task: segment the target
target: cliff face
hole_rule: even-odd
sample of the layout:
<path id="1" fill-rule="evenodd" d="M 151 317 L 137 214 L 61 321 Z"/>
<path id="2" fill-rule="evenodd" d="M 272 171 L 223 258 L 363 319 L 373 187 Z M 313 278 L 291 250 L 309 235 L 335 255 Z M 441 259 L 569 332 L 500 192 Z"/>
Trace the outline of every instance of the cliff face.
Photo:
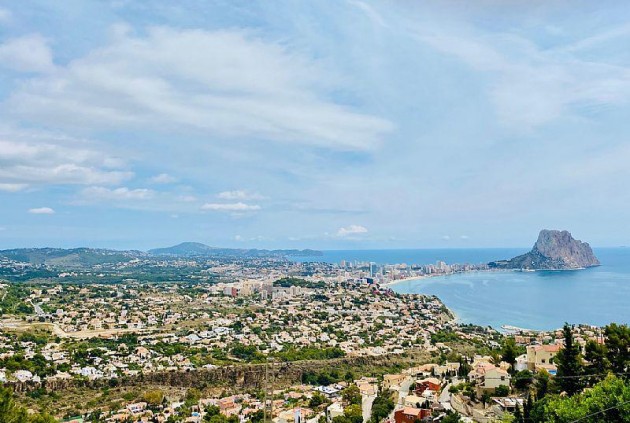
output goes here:
<path id="1" fill-rule="evenodd" d="M 568 231 L 546 230 L 542 230 L 539 235 L 538 239 L 531 251 L 523 255 L 515 257 L 510 260 L 504 260 L 489 263 L 489 266 L 494 268 L 517 269 L 550 270 L 562 270 L 586 268 L 600 265 L 599 260 L 595 256 L 589 244 L 574 239 Z"/>

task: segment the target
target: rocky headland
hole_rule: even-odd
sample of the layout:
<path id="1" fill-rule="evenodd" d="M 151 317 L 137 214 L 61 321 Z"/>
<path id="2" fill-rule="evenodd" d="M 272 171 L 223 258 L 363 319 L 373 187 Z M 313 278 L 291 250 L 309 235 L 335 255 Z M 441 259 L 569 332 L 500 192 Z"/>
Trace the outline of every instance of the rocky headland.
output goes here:
<path id="1" fill-rule="evenodd" d="M 538 239 L 531 251 L 527 253 L 513 258 L 509 260 L 502 260 L 489 263 L 489 267 L 493 268 L 504 269 L 547 270 L 566 270 L 586 268 L 601 265 L 588 243 L 582 242 L 573 238 L 571 234 L 567 231 L 549 230 L 544 229 L 540 232 Z"/>

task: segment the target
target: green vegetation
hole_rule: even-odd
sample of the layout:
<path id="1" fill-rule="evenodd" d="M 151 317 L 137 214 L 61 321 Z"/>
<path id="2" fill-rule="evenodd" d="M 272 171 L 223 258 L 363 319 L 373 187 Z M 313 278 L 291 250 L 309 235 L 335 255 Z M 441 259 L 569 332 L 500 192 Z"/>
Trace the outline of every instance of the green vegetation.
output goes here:
<path id="1" fill-rule="evenodd" d="M 453 331 L 440 330 L 435 333 L 431 335 L 431 343 L 435 345 L 437 343 L 458 342 L 462 339 Z"/>
<path id="2" fill-rule="evenodd" d="M 356 385 L 352 384 L 346 388 L 342 391 L 342 398 L 347 404 L 351 404 L 360 405 L 362 400 L 361 394 L 359 389 Z"/>
<path id="3" fill-rule="evenodd" d="M 584 386 L 584 379 L 579 376 L 583 376 L 584 366 L 579 345 L 575 344 L 573 339 L 571 326 L 566 323 L 563 328 L 564 340 L 564 347 L 560 350 L 555 359 L 557 366 L 557 377 L 558 384 L 562 390 L 566 392 L 569 396 L 581 391 Z"/>
<path id="4" fill-rule="evenodd" d="M 385 418 L 394 410 L 395 404 L 389 392 L 384 392 L 380 391 L 374 401 L 372 406 L 372 410 L 370 422 L 373 423 L 378 423 Z"/>
<path id="5" fill-rule="evenodd" d="M 27 315 L 35 313 L 33 306 L 25 302 L 30 293 L 30 289 L 24 286 L 16 284 L 9 284 L 4 290 L 0 290 L 0 315 L 7 314 Z"/>
<path id="6" fill-rule="evenodd" d="M 283 287 L 287 288 L 293 286 L 315 289 L 323 289 L 327 286 L 324 281 L 316 281 L 316 282 L 304 280 L 304 279 L 292 277 L 286 277 L 277 280 L 273 282 L 273 286 L 278 287 Z"/>
<path id="7" fill-rule="evenodd" d="M 564 423 L 578 421 L 589 423 L 615 423 L 630 422 L 630 383 L 626 380 L 610 375 L 604 380 L 596 384 L 593 388 L 571 397 L 562 397 L 558 395 L 554 395 L 536 403 L 531 412 L 531 419 L 535 422 Z"/>
<path id="8" fill-rule="evenodd" d="M 310 347 L 297 348 L 293 347 L 289 347 L 271 355 L 285 361 L 316 360 L 323 360 L 343 357 L 346 355 L 344 351 L 337 347 L 322 348 Z"/>
<path id="9" fill-rule="evenodd" d="M 570 326 L 566 323 L 563 328 L 564 346 L 555 357 L 559 372 L 554 379 L 545 371 L 538 372 L 530 379 L 526 377 L 518 378 L 529 383 L 516 387 L 520 389 L 531 389 L 538 400 L 532 404 L 530 395 L 523 411 L 523 421 L 560 423 L 579 422 L 630 422 L 630 381 L 627 374 L 630 369 L 630 328 L 626 325 L 611 324 L 605 328 L 606 339 L 604 345 L 593 342 L 587 343 L 584 358 L 579 346 L 575 344 Z M 526 376 L 523 371 L 517 376 Z"/>
<path id="10" fill-rule="evenodd" d="M 54 418 L 47 414 L 28 414 L 25 408 L 17 404 L 14 399 L 12 391 L 4 387 L 0 387 L 0 423 L 53 423 L 57 422 Z"/>

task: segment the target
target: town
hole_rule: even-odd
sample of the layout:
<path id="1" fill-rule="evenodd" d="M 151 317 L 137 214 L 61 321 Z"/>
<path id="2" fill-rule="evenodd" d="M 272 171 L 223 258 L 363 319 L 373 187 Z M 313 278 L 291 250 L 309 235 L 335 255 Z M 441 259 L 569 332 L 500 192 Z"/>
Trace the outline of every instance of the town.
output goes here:
<path id="1" fill-rule="evenodd" d="M 558 370 L 554 359 L 565 343 L 564 331 L 540 332 L 517 330 L 511 334 L 501 334 L 493 329 L 461 324 L 436 296 L 396 294 L 387 285 L 402 278 L 484 269 L 469 265 L 379 266 L 372 263 L 341 263 L 337 265 L 269 259 L 179 259 L 174 260 L 119 263 L 72 270 L 47 267 L 48 276 L 18 282 L 7 280 L 0 285 L 0 382 L 21 395 L 17 398 L 34 412 L 44 412 L 65 422 L 99 421 L 216 422 L 337 423 L 443 421 L 504 421 L 531 409 L 532 392 L 549 389 Z M 605 342 L 603 329 L 577 325 L 570 334 L 583 351 Z M 182 280 L 156 281 L 152 278 L 160 267 L 175 275 L 174 269 L 194 269 Z M 13 274 L 33 266 L 4 262 Z M 72 401 L 63 401 L 63 392 L 67 392 Z"/>

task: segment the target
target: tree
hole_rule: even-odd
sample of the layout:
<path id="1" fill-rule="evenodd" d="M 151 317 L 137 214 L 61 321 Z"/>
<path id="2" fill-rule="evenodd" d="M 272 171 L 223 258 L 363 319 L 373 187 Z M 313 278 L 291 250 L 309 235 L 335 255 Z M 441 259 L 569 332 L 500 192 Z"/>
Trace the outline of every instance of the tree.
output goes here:
<path id="1" fill-rule="evenodd" d="M 495 388 L 495 396 L 502 397 L 508 396 L 510 390 L 508 386 L 505 385 L 501 385 Z"/>
<path id="2" fill-rule="evenodd" d="M 218 406 L 214 405 L 210 405 L 205 408 L 205 413 L 204 419 L 205 421 L 209 421 L 211 417 L 215 416 L 220 414 L 220 409 Z"/>
<path id="3" fill-rule="evenodd" d="M 321 393 L 316 391 L 312 396 L 309 401 L 309 407 L 311 408 L 315 408 L 326 402 L 326 397 L 322 394 Z"/>
<path id="4" fill-rule="evenodd" d="M 488 392 L 484 392 L 481 397 L 480 399 L 484 407 L 490 402 L 491 397 L 489 393 Z"/>
<path id="5" fill-rule="evenodd" d="M 563 327 L 564 343 L 564 347 L 562 347 L 556 356 L 557 372 L 557 382 L 561 389 L 571 396 L 581 391 L 584 385 L 582 378 L 583 372 L 583 366 L 580 349 L 578 345 L 574 343 L 572 328 L 567 322 Z"/>
<path id="6" fill-rule="evenodd" d="M 441 420 L 441 423 L 460 423 L 461 421 L 459 414 L 450 410 L 446 412 L 446 416 Z"/>
<path id="7" fill-rule="evenodd" d="M 517 402 L 514 413 L 514 422 L 517 423 L 524 423 L 523 415 L 519 405 Z"/>
<path id="8" fill-rule="evenodd" d="M 54 418 L 47 414 L 28 414 L 26 409 L 16 403 L 13 397 L 13 393 L 10 389 L 0 386 L 0 423 L 53 423 L 57 422 Z"/>
<path id="9" fill-rule="evenodd" d="M 516 359 L 518 355 L 518 350 L 514 338 L 507 338 L 503 343 L 501 359 L 509 364 L 513 367 L 516 362 Z"/>
<path id="10" fill-rule="evenodd" d="M 249 419 L 250 423 L 259 423 L 263 422 L 265 416 L 263 410 L 257 410 L 256 412 L 252 413 L 249 415 Z"/>
<path id="11" fill-rule="evenodd" d="M 595 385 L 590 389 L 571 397 L 551 396 L 544 406 L 544 412 L 541 419 L 540 413 L 535 416 L 541 422 L 562 423 L 576 421 L 606 423 L 630 423 L 630 383 L 626 380 L 610 375 L 607 378 Z"/>
<path id="12" fill-rule="evenodd" d="M 0 423 L 24 423 L 28 422 L 28 417 L 25 409 L 16 404 L 13 398 L 12 392 L 6 388 L 0 387 Z"/>
<path id="13" fill-rule="evenodd" d="M 145 392 L 142 396 L 142 399 L 146 402 L 151 406 L 156 406 L 161 405 L 165 397 L 164 393 L 162 390 L 156 389 L 154 390 L 149 391 Z"/>
<path id="14" fill-rule="evenodd" d="M 533 381 L 533 374 L 528 370 L 522 370 L 515 375 L 514 380 L 514 385 L 517 389 L 522 391 L 527 390 Z"/>
<path id="15" fill-rule="evenodd" d="M 536 373 L 535 378 L 536 395 L 539 400 L 545 397 L 549 390 L 549 386 L 550 374 L 546 370 L 542 369 Z"/>
<path id="16" fill-rule="evenodd" d="M 610 367 L 613 372 L 619 374 L 628 372 L 630 365 L 630 328 L 626 325 L 619 325 L 615 323 L 611 323 L 610 325 L 606 326 L 605 331 L 606 339 L 605 343 L 607 350 L 607 358 L 610 364 Z"/>
<path id="17" fill-rule="evenodd" d="M 186 393 L 185 402 L 187 406 L 190 406 L 197 403 L 201 397 L 202 395 L 200 390 L 196 388 L 189 388 Z"/>
<path id="18" fill-rule="evenodd" d="M 383 392 L 381 391 L 374 400 L 372 407 L 371 419 L 372 423 L 379 423 L 383 419 L 388 416 L 393 409 L 395 405 L 388 392 Z"/>
<path id="19" fill-rule="evenodd" d="M 607 347 L 592 340 L 589 340 L 585 347 L 585 358 L 588 363 L 586 366 L 586 372 L 590 374 L 601 375 L 607 372 L 610 367 L 610 364 L 607 357 Z M 600 380 L 599 376 L 591 378 L 595 381 Z"/>
<path id="20" fill-rule="evenodd" d="M 532 395 L 528 393 L 526 401 L 524 405 L 523 419 L 527 422 L 531 421 L 530 420 L 531 411 L 533 407 Z"/>
<path id="21" fill-rule="evenodd" d="M 350 385 L 342 391 L 342 397 L 344 401 L 348 404 L 361 404 L 361 394 L 359 388 L 355 385 Z"/>
<path id="22" fill-rule="evenodd" d="M 350 422 L 355 423 L 363 423 L 362 409 L 361 405 L 357 404 L 352 404 L 344 409 L 344 415 L 348 418 Z"/>

